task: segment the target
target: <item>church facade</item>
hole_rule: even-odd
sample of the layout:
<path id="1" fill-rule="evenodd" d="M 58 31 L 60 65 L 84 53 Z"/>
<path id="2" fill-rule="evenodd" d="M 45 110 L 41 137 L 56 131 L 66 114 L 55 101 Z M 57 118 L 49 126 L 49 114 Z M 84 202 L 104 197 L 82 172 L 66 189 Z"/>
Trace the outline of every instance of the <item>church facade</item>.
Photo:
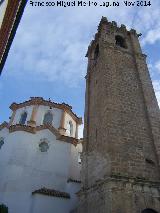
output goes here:
<path id="1" fill-rule="evenodd" d="M 118 26 L 116 22 L 110 22 L 103 16 L 94 39 L 89 46 L 87 54 L 88 60 L 88 68 L 86 78 L 85 120 L 84 127 L 84 142 L 82 158 L 82 186 L 81 190 L 78 194 L 80 199 L 78 213 L 153 213 L 160 212 L 160 112 L 149 74 L 146 61 L 146 55 L 142 53 L 138 37 L 142 35 L 131 29 L 129 32 L 124 25 Z"/>
<path id="2" fill-rule="evenodd" d="M 80 190 L 80 174 L 81 162 L 80 155 L 82 151 L 82 147 L 81 140 L 78 139 L 78 126 L 82 123 L 82 119 L 72 112 L 72 107 L 64 103 L 59 104 L 42 99 L 44 98 L 34 97 L 27 101 L 19 104 L 13 103 L 10 107 L 12 114 L 9 123 L 4 122 L 0 126 L 0 205 L 3 204 L 7 208 L 9 213 L 16 213 L 20 212 L 27 213 L 40 213 L 45 212 L 50 213 L 54 212 L 59 213 L 65 213 L 74 210 L 77 206 L 78 199 L 77 198 L 76 192 Z"/>

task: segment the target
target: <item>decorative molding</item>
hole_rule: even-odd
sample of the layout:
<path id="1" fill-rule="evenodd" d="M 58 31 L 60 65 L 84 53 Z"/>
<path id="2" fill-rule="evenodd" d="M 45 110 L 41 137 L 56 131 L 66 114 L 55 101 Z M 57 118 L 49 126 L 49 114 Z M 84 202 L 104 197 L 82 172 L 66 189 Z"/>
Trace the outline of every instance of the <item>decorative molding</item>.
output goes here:
<path id="1" fill-rule="evenodd" d="M 58 129 L 61 135 L 65 135 L 66 133 L 66 129 L 64 128 L 59 127 Z"/>
<path id="2" fill-rule="evenodd" d="M 9 132 L 11 133 L 17 131 L 24 131 L 35 134 L 36 132 L 36 131 L 35 127 L 25 125 L 19 124 L 15 124 L 17 125 L 13 125 L 9 126 Z"/>
<path id="3" fill-rule="evenodd" d="M 77 146 L 78 142 L 78 139 L 67 136 L 62 135 L 58 135 L 60 136 L 56 139 L 69 143 L 70 143 L 76 146 Z"/>
<path id="4" fill-rule="evenodd" d="M 56 137 L 56 140 L 58 140 L 69 143 L 73 144 L 74 146 L 78 146 L 76 145 L 81 141 L 77 139 L 72 137 L 61 135 L 59 131 L 52 126 L 48 124 L 46 124 L 39 126 L 33 127 L 31 126 L 18 124 L 14 125 L 8 126 L 8 124 L 9 123 L 5 122 L 0 125 L 0 130 L 6 127 L 7 128 L 8 128 L 10 133 L 17 131 L 24 131 L 28 132 L 32 134 L 36 134 L 37 131 L 40 131 L 46 129 L 50 130 Z"/>
<path id="5" fill-rule="evenodd" d="M 54 197 L 59 197 L 63 198 L 70 199 L 70 194 L 66 192 L 63 192 L 52 189 L 50 189 L 43 187 L 43 188 L 36 190 L 32 192 L 32 195 L 36 194 L 40 194 Z"/>
<path id="6" fill-rule="evenodd" d="M 70 178 L 67 180 L 67 183 L 72 182 L 77 183 L 81 183 L 81 181 L 79 180 L 74 179 Z"/>
<path id="7" fill-rule="evenodd" d="M 31 97 L 31 99 L 22 103 L 18 104 L 16 103 L 12 103 L 10 107 L 11 110 L 16 110 L 23 107 L 34 105 L 41 105 L 57 108 L 63 110 L 69 114 L 70 114 L 70 115 L 79 125 L 82 124 L 82 118 L 77 116 L 74 112 L 73 114 L 72 107 L 67 104 L 63 103 L 60 104 L 60 103 L 51 102 L 50 100 L 45 100 L 41 97 Z"/>
<path id="8" fill-rule="evenodd" d="M 42 124 L 44 125 L 37 126 L 35 127 L 36 131 L 38 131 L 46 129 L 50 130 L 56 137 L 57 138 L 58 138 L 60 134 L 58 130 L 51 125 L 49 124 Z"/>
<path id="9" fill-rule="evenodd" d="M 4 128 L 8 128 L 8 123 L 6 122 L 2 122 L 4 123 L 0 124 L 0 130 L 2 130 Z"/>
<path id="10" fill-rule="evenodd" d="M 29 120 L 28 122 L 27 120 L 27 125 L 30 126 L 35 127 L 36 126 L 36 122 L 33 120 Z"/>
<path id="11" fill-rule="evenodd" d="M 131 186 L 138 185 L 144 187 L 142 186 L 154 187 L 158 188 L 160 191 L 160 181 L 154 181 L 148 180 L 144 178 L 134 177 L 125 176 L 117 175 L 111 175 L 111 176 L 101 179 L 97 180 L 96 183 L 88 187 L 83 188 L 79 191 L 76 193 L 79 197 L 82 194 L 88 192 L 86 191 L 94 190 L 105 184 L 113 182 L 116 183 L 123 183 L 123 187 L 124 189 L 124 184 L 130 184 Z"/>

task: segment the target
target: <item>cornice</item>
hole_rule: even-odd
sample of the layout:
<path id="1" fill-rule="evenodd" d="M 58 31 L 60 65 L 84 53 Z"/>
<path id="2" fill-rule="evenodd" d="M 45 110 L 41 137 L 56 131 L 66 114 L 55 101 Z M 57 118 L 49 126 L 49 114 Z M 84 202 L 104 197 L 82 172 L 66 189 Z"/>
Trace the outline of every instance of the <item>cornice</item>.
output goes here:
<path id="1" fill-rule="evenodd" d="M 78 142 L 78 139 L 75 138 L 62 135 L 59 135 L 57 138 L 57 140 L 60 140 L 65 142 L 70 143 L 76 146 L 77 146 Z"/>
<path id="2" fill-rule="evenodd" d="M 71 182 L 80 184 L 81 182 L 81 180 L 78 180 L 70 178 L 67 180 L 67 183 Z"/>
<path id="3" fill-rule="evenodd" d="M 32 195 L 36 194 L 40 194 L 54 197 L 60 197 L 68 199 L 70 199 L 70 194 L 66 192 L 63 192 L 52 189 L 50 189 L 43 187 L 43 188 L 36 190 L 32 192 Z"/>
<path id="4" fill-rule="evenodd" d="M 8 128 L 8 123 L 6 122 L 2 122 L 4 123 L 0 124 L 0 130 L 2 130 L 4 128 Z"/>
<path id="5" fill-rule="evenodd" d="M 44 125 L 36 126 L 35 129 L 37 131 L 39 131 L 47 129 L 49 130 L 58 138 L 60 135 L 59 131 L 51 125 L 47 124 L 42 124 Z"/>
<path id="6" fill-rule="evenodd" d="M 13 112 L 14 111 L 20 108 L 33 105 L 40 105 L 47 106 L 60 109 L 65 111 L 69 114 L 71 115 L 71 116 L 79 125 L 82 124 L 82 118 L 77 116 L 74 112 L 73 114 L 72 108 L 71 106 L 65 103 L 56 103 L 49 100 L 45 100 L 41 97 L 31 97 L 31 99 L 29 100 L 18 104 L 14 102 L 14 103 L 11 104 L 10 108 Z"/>
<path id="7" fill-rule="evenodd" d="M 36 131 L 35 127 L 27 126 L 28 125 L 15 124 L 17 125 L 13 125 L 9 126 L 9 132 L 11 133 L 17 131 L 23 131 L 28 132 L 34 134 L 36 133 Z"/>
<path id="8" fill-rule="evenodd" d="M 109 177 L 103 178 L 99 180 L 97 180 L 95 184 L 94 184 L 89 187 L 84 188 L 84 186 L 79 192 L 75 193 L 79 196 L 86 193 L 91 190 L 96 190 L 97 188 L 98 187 L 108 183 L 114 182 L 114 183 L 118 182 L 116 183 L 123 183 L 123 188 L 124 186 L 124 184 L 129 184 L 131 185 L 131 189 L 134 185 L 138 185 L 143 187 L 144 186 L 153 187 L 154 189 L 154 187 L 159 189 L 160 191 L 160 181 L 151 181 L 144 178 L 145 179 L 137 177 L 132 177 L 117 175 L 112 175 Z"/>
<path id="9" fill-rule="evenodd" d="M 8 127 L 8 123 L 6 124 L 5 125 L 4 123 L 0 125 L 0 130 L 4 128 L 5 127 L 7 127 L 8 128 L 10 133 L 18 131 L 23 131 L 28 132 L 32 134 L 36 134 L 39 131 L 47 129 L 51 132 L 56 136 L 56 140 L 58 140 L 69 143 L 73 144 L 76 147 L 79 142 L 79 140 L 75 138 L 67 136 L 61 135 L 57 129 L 56 129 L 52 126 L 48 124 L 45 124 L 40 126 L 32 127 L 27 125 L 15 124 L 17 125 L 12 125 Z"/>

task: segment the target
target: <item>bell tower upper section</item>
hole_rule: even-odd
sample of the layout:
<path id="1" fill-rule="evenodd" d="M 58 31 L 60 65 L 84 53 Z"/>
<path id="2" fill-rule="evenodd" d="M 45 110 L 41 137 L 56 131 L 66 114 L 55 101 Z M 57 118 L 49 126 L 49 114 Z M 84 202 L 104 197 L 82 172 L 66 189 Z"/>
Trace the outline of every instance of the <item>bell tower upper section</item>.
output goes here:
<path id="1" fill-rule="evenodd" d="M 129 31 L 127 30 L 125 25 L 122 24 L 119 28 L 116 22 L 115 21 L 111 22 L 108 22 L 107 18 L 103 17 L 102 18 L 98 27 L 98 31 L 95 35 L 95 39 L 91 42 L 88 48 L 87 55 L 88 58 L 90 63 L 88 64 L 96 63 L 95 62 L 103 49 L 103 47 L 107 46 L 109 48 L 114 48 L 115 51 L 122 51 L 123 53 L 130 54 L 142 54 L 142 51 L 139 42 L 138 37 L 142 35 L 137 33 L 133 28 Z"/>
<path id="2" fill-rule="evenodd" d="M 94 184 L 99 179 L 116 175 L 128 177 L 140 178 L 150 180 L 158 180 L 159 176 L 160 148 L 159 138 L 160 136 L 160 118 L 159 109 L 148 70 L 146 60 L 146 55 L 142 53 L 138 37 L 142 36 L 133 29 L 129 31 L 126 29 L 125 25 L 117 26 L 116 22 L 110 22 L 104 17 L 102 17 L 95 38 L 88 47 L 87 55 L 88 59 L 88 66 L 86 78 L 85 122 L 84 133 L 84 174 L 82 170 L 85 186 Z M 101 161 L 101 166 L 98 165 Z M 98 170 L 92 168 L 99 168 Z"/>

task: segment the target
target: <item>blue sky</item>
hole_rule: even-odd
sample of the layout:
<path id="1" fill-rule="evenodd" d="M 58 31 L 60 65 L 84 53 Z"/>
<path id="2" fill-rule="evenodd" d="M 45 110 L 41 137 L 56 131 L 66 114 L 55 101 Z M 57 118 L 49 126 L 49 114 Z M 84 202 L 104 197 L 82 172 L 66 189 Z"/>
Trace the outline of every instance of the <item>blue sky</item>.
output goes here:
<path id="1" fill-rule="evenodd" d="M 133 28 L 142 33 L 141 39 L 141 43 L 143 50 L 148 56 L 147 60 L 153 83 L 158 101 L 160 102 L 160 13 L 160 0 L 151 1 L 152 6 L 144 7 L 128 7 L 124 6 L 123 1 L 119 0 L 121 7 L 80 7 L 82 8 L 74 7 L 63 8 L 61 7 L 32 7 L 28 2 L 7 59 L 4 69 L 0 78 L 0 122 L 7 121 L 11 113 L 9 107 L 12 102 L 22 102 L 33 96 L 38 96 L 58 102 L 65 102 L 73 106 L 73 111 L 79 116 L 83 116 L 84 112 L 85 78 L 87 63 L 85 56 L 87 48 L 95 33 L 100 20 L 102 16 L 107 17 L 109 21 L 115 21 L 119 24 L 125 24 L 128 29 Z"/>

